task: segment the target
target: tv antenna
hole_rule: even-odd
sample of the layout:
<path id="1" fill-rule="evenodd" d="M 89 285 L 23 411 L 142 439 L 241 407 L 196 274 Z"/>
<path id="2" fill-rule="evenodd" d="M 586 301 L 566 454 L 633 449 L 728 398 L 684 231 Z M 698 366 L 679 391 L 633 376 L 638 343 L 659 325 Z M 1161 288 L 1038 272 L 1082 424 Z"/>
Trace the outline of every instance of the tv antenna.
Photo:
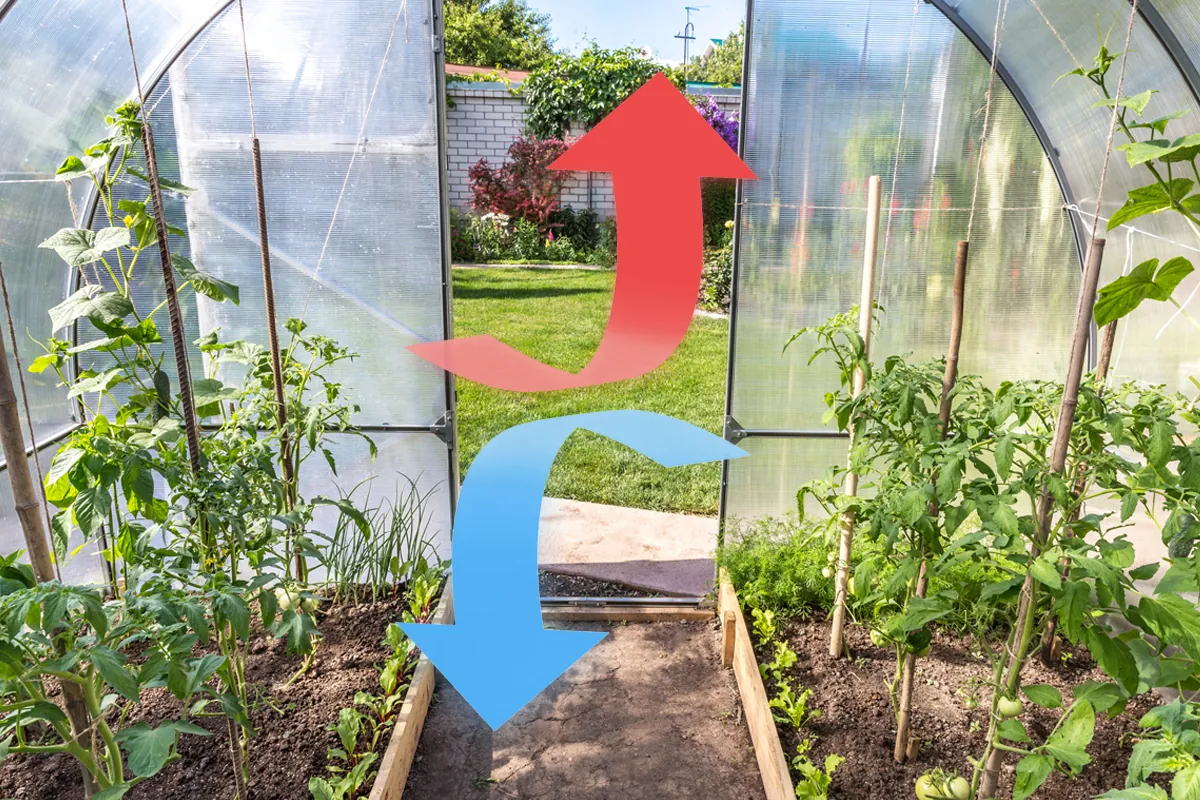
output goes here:
<path id="1" fill-rule="evenodd" d="M 691 19 L 691 13 L 694 11 L 699 11 L 701 7 L 685 6 L 685 11 L 687 16 L 685 26 L 682 33 L 676 34 L 674 38 L 683 39 L 683 64 L 684 78 L 686 83 L 689 58 L 689 48 L 690 42 L 695 40 L 694 30 L 695 26 Z"/>

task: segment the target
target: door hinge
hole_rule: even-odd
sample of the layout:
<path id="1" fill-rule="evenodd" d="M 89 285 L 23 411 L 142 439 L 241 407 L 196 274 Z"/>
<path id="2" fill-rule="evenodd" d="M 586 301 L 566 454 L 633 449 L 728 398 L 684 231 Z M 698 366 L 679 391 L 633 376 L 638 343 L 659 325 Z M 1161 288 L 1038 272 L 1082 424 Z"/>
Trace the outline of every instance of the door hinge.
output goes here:
<path id="1" fill-rule="evenodd" d="M 443 37 L 437 33 L 432 36 L 432 48 L 434 53 L 441 53 L 442 51 Z"/>
<path id="2" fill-rule="evenodd" d="M 451 445 L 453 438 L 452 434 L 453 430 L 453 414 L 447 410 L 436 422 L 430 425 L 429 432 L 441 439 L 446 445 Z"/>

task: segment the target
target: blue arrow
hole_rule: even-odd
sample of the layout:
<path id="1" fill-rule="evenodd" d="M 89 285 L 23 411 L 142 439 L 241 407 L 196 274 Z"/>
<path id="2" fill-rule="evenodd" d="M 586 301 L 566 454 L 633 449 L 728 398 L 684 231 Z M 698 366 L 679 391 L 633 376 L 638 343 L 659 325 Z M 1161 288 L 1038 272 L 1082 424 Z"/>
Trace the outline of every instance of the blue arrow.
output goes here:
<path id="1" fill-rule="evenodd" d="M 736 458 L 748 453 L 706 431 L 672 417 L 642 411 L 622 410 L 550 418 L 516 426 L 496 436 L 477 454 L 461 490 L 452 546 L 456 625 L 407 624 L 400 626 L 495 731 L 602 639 L 605 633 L 543 629 L 537 565 L 537 535 L 544 489 L 555 457 L 570 433 L 581 428 L 611 438 L 668 467 Z"/>

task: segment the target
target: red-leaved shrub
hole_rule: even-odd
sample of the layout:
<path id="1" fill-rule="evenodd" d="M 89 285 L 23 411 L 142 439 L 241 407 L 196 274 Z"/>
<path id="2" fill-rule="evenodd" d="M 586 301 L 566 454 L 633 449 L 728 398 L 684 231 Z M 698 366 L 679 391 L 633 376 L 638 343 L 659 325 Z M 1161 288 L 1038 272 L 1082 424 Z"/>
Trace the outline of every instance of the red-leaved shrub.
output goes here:
<path id="1" fill-rule="evenodd" d="M 525 219 L 535 224 L 544 234 L 548 229 L 549 218 L 558 207 L 560 192 L 570 173 L 549 169 L 549 165 L 568 149 L 568 143 L 559 138 L 542 139 L 532 136 L 522 136 L 511 144 L 508 151 L 509 161 L 496 169 L 484 158 L 469 169 L 474 208 L 479 211 L 503 214 L 515 219 Z"/>

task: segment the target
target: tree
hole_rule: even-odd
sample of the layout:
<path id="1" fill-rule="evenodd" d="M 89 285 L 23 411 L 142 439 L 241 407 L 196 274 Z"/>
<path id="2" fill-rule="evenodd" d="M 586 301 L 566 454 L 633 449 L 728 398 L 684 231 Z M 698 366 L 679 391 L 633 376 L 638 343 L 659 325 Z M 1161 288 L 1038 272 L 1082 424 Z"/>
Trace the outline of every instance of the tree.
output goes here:
<path id="1" fill-rule="evenodd" d="M 593 43 L 577 56 L 561 54 L 554 56 L 526 79 L 521 88 L 527 107 L 525 123 L 528 133 L 543 139 L 561 137 L 566 134 L 572 123 L 578 123 L 589 130 L 657 73 L 663 71 L 678 87 L 682 88 L 681 74 L 677 70 L 665 68 L 648 58 L 636 48 L 630 47 L 613 50 L 604 49 Z"/>
<path id="2" fill-rule="evenodd" d="M 445 60 L 450 63 L 523 70 L 536 70 L 553 55 L 555 41 L 550 32 L 550 16 L 531 9 L 525 0 L 447 0 L 445 7 Z"/>
<path id="3" fill-rule="evenodd" d="M 688 66 L 687 73 L 687 80 L 710 83 L 726 86 L 740 85 L 742 81 L 743 51 L 745 25 L 744 20 L 736 30 L 730 32 L 720 44 L 715 46 L 713 52 L 705 56 L 699 56 L 692 59 Z"/>

